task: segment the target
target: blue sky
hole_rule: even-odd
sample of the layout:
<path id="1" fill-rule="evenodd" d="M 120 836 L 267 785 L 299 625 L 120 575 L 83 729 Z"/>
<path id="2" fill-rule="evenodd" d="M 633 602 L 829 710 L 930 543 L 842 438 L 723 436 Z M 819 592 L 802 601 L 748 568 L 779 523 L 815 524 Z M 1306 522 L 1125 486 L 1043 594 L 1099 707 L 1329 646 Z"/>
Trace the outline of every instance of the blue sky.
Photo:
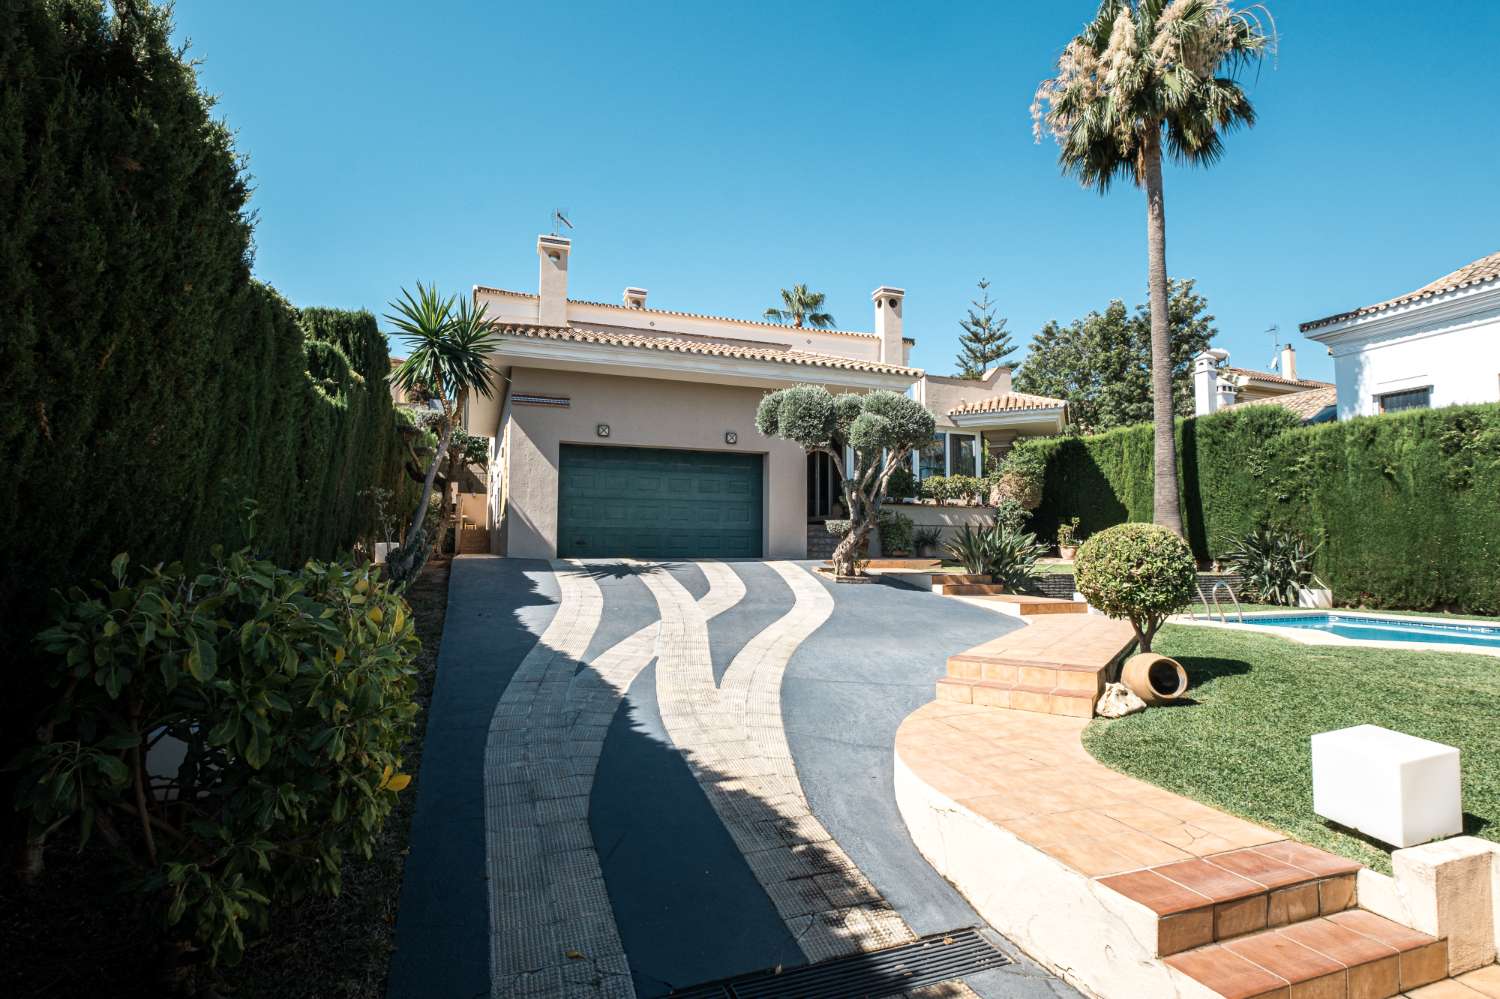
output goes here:
<path id="1" fill-rule="evenodd" d="M 1125 185 L 1101 197 L 1058 173 L 1053 146 L 1033 144 L 1027 107 L 1037 83 L 1095 6 L 1090 0 L 1052 0 L 1042 4 L 674 3 L 319 2 L 179 0 L 176 26 L 248 158 L 256 189 L 256 272 L 298 304 L 384 309 L 401 287 L 422 280 L 465 293 L 474 282 L 532 291 L 538 275 L 533 242 L 555 207 L 567 207 L 575 224 L 571 296 L 617 302 L 625 285 L 647 286 L 655 306 L 754 318 L 795 280 L 824 291 L 840 327 L 870 329 L 870 290 L 887 282 L 907 289 L 906 333 L 919 339 L 914 363 L 940 374 L 952 370 L 959 321 L 981 276 L 1023 346 L 1046 319 L 1068 320 L 1115 299 L 1145 300 L 1145 208 L 1142 193 Z M 1297 342 L 1303 375 L 1332 376 L 1322 349 L 1296 334 L 1297 323 L 1399 294 L 1500 247 L 1500 133 L 1492 101 L 1500 7 L 1480 0 L 1453 0 L 1438 14 L 1408 0 L 1268 0 L 1282 35 L 1279 56 L 1248 83 L 1261 123 L 1229 138 L 1227 158 L 1209 171 L 1170 167 L 1166 179 L 1169 272 L 1199 280 L 1234 363 L 1261 368 L 1269 361 L 1272 323 Z"/>

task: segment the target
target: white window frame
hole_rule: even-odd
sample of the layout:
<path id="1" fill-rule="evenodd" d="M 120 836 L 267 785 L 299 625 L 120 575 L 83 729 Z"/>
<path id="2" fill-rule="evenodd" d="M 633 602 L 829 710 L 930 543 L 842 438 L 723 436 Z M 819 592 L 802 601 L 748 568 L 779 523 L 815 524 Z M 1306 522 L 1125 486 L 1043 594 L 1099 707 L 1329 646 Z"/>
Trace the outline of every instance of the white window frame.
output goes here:
<path id="1" fill-rule="evenodd" d="M 982 445 L 981 434 L 952 431 L 935 431 L 935 437 L 943 437 L 944 477 L 956 474 L 970 475 L 976 477 L 982 477 Z M 974 468 L 966 472 L 955 472 L 952 467 L 952 448 L 948 437 L 968 437 L 974 441 Z M 910 454 L 910 465 L 913 476 L 920 484 L 920 448 L 914 448 Z"/>

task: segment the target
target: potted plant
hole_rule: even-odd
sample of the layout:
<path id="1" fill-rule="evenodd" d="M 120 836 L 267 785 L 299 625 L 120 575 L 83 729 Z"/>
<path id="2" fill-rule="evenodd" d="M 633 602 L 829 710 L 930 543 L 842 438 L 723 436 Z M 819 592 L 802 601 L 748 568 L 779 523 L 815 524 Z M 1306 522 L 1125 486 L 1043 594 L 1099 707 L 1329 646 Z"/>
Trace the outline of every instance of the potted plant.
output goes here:
<path id="1" fill-rule="evenodd" d="M 1081 518 L 1075 516 L 1065 523 L 1059 525 L 1057 532 L 1057 541 L 1060 558 L 1072 561 L 1077 554 L 1077 534 Z"/>
<path id="2" fill-rule="evenodd" d="M 916 555 L 923 558 L 931 557 L 941 541 L 942 531 L 940 527 L 934 526 L 926 526 L 914 529 L 912 536 L 912 544 Z"/>

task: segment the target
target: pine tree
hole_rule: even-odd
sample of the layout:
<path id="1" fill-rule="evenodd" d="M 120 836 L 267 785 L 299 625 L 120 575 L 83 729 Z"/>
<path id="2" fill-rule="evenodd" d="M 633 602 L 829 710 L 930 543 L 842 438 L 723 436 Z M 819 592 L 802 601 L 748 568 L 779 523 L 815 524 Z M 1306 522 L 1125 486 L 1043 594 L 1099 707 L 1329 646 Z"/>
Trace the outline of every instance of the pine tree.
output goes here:
<path id="1" fill-rule="evenodd" d="M 1017 349 L 1006 329 L 1007 319 L 994 316 L 995 305 L 988 296 L 989 281 L 981 279 L 978 283 L 982 298 L 971 302 L 967 317 L 959 322 L 964 332 L 960 338 L 960 353 L 957 358 L 960 378 L 981 379 L 986 371 Z"/>

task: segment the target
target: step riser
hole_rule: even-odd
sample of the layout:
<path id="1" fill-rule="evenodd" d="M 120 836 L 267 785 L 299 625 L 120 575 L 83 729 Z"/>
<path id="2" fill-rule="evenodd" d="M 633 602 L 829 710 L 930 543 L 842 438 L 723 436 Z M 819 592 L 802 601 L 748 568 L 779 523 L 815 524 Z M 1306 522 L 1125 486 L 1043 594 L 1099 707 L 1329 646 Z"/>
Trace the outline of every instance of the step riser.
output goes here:
<path id="1" fill-rule="evenodd" d="M 1091 718 L 1097 697 L 1091 693 L 1056 689 L 1033 689 L 995 683 L 944 678 L 937 681 L 936 698 L 940 700 L 991 707 L 1083 718 Z"/>
<path id="2" fill-rule="evenodd" d="M 1210 944 L 1299 923 L 1346 910 L 1354 904 L 1355 875 L 1341 875 L 1336 877 L 1316 879 L 1233 901 L 1220 903 L 1161 918 L 1158 923 L 1157 957 L 1165 957 Z"/>

